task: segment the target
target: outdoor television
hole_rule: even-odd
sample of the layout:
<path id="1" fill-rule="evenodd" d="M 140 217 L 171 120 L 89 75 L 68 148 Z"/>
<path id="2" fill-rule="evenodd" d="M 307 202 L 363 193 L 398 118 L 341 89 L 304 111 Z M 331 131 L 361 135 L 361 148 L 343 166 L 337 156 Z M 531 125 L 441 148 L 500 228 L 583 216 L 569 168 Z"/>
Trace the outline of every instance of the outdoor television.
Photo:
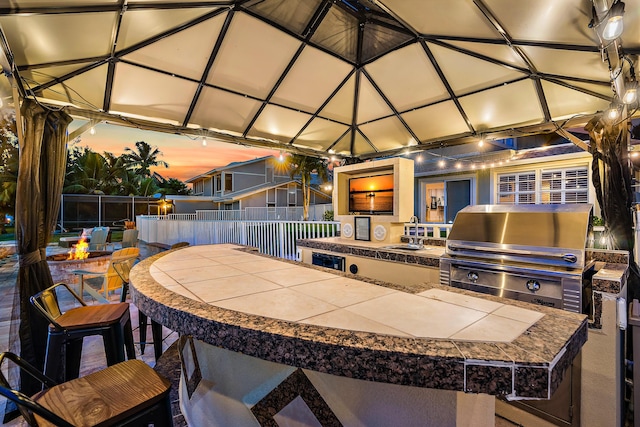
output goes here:
<path id="1" fill-rule="evenodd" d="M 388 215 L 393 215 L 394 189 L 394 177 L 393 173 L 380 175 L 349 178 L 349 212 L 353 214 Z"/>

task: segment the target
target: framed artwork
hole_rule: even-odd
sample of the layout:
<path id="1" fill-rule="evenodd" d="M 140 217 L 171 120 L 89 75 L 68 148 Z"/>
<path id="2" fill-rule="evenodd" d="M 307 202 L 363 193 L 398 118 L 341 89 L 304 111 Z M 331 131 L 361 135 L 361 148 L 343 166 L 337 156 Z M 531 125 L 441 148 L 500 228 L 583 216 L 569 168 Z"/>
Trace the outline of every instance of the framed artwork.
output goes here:
<path id="1" fill-rule="evenodd" d="M 354 240 L 370 241 L 370 217 L 354 217 L 355 225 L 354 223 L 355 233 Z"/>

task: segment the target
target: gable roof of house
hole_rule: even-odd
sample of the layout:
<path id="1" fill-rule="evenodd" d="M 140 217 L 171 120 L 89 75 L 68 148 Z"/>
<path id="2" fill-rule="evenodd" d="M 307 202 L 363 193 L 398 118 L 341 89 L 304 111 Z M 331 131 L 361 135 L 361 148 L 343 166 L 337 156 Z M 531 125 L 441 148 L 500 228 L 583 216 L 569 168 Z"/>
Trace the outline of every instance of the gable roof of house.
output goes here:
<path id="1" fill-rule="evenodd" d="M 214 202 L 226 203 L 235 201 L 272 189 L 287 186 L 291 183 L 295 183 L 299 186 L 301 186 L 301 182 L 297 180 L 289 180 L 284 182 L 272 183 L 267 183 L 226 194 L 221 197 L 213 197 Z M 324 193 L 312 187 L 311 186 L 311 191 L 319 195 L 330 198 L 331 196 Z"/>
<path id="2" fill-rule="evenodd" d="M 270 159 L 275 159 L 275 157 L 271 155 L 244 161 L 240 161 L 232 162 L 224 166 L 218 167 L 211 170 L 188 179 L 184 182 L 188 183 L 192 183 L 200 179 L 207 178 L 212 176 L 218 173 L 239 167 L 263 161 Z"/>

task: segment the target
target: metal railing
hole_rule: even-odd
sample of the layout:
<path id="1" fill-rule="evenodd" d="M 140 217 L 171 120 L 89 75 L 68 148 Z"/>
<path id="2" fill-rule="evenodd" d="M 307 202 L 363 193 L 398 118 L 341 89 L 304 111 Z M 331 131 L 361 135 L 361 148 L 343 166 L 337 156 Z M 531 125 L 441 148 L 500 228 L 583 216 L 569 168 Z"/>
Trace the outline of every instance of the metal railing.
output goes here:
<path id="1" fill-rule="evenodd" d="M 419 239 L 447 239 L 452 226 L 452 224 L 438 223 L 421 223 L 417 224 L 409 223 L 404 223 L 404 236 L 412 238 L 415 236 Z"/>
<path id="2" fill-rule="evenodd" d="M 179 242 L 188 242 L 193 245 L 215 244 L 222 243 L 233 243 L 255 247 L 262 253 L 282 258 L 293 259 L 297 258 L 297 251 L 296 240 L 329 237 L 333 237 L 338 235 L 340 224 L 336 222 L 316 221 L 256 221 L 242 220 L 238 221 L 214 220 L 193 220 L 186 216 L 175 216 L 137 216 L 136 221 L 136 226 L 139 231 L 139 238 L 146 242 L 158 242 L 168 244 L 173 244 Z"/>

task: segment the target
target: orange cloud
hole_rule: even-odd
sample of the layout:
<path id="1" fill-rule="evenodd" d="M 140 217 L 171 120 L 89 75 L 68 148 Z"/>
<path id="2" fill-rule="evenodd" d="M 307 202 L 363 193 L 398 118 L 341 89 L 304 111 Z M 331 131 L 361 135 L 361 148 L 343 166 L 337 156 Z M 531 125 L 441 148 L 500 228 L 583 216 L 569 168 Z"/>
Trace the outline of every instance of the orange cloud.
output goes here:
<path id="1" fill-rule="evenodd" d="M 81 147 L 87 146 L 97 152 L 102 153 L 106 151 L 118 155 L 123 154 L 126 146 L 135 149 L 135 142 L 144 141 L 150 145 L 158 148 L 163 154 L 157 158 L 168 163 L 169 168 L 157 167 L 151 169 L 167 179 L 174 178 L 184 181 L 189 178 L 196 176 L 218 167 L 224 166 L 232 162 L 248 160 L 269 155 L 278 155 L 278 151 L 258 148 L 250 148 L 233 144 L 207 140 L 207 145 L 203 146 L 200 139 L 196 140 L 184 136 L 147 131 L 105 124 L 95 126 L 95 132 L 92 136 L 88 131 L 84 133 L 78 142 L 71 142 Z M 83 121 L 74 121 L 70 127 L 69 132 L 82 125 Z"/>

